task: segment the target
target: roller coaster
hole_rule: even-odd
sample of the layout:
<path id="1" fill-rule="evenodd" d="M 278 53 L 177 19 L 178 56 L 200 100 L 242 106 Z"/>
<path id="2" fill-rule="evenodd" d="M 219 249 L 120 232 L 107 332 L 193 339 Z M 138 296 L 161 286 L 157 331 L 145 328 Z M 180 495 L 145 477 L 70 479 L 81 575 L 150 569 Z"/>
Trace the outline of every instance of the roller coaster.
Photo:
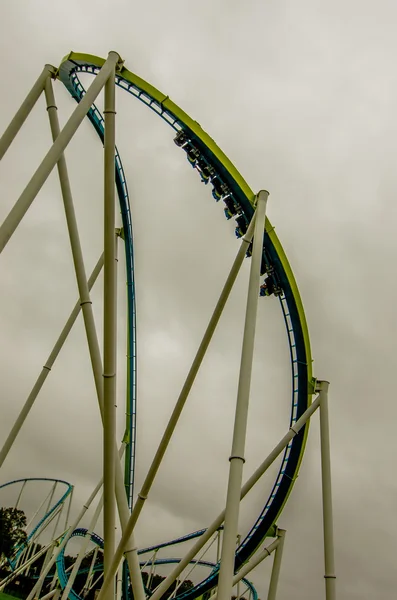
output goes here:
<path id="1" fill-rule="evenodd" d="M 327 395 L 328 382 L 313 378 L 309 334 L 301 298 L 289 263 L 274 229 L 266 215 L 268 192 L 254 193 L 235 167 L 207 133 L 167 96 L 127 69 L 117 52 L 109 52 L 108 59 L 72 52 L 61 61 L 59 68 L 47 64 L 0 140 L 0 161 L 44 91 L 53 140 L 51 147 L 0 228 L 0 253 L 4 249 L 52 170 L 57 166 L 79 292 L 79 298 L 0 452 L 1 467 L 21 429 L 78 316 L 82 312 L 104 433 L 104 468 L 103 477 L 73 523 L 66 523 L 63 532 L 53 533 L 46 560 L 28 599 L 38 598 L 44 585 L 48 589 L 43 599 L 62 594 L 62 599 L 82 600 L 92 588 L 95 575 L 98 600 L 117 597 L 159 600 L 170 595 L 177 600 L 213 599 L 230 600 L 234 588 L 244 582 L 251 600 L 257 600 L 257 592 L 246 576 L 262 560 L 274 552 L 268 600 L 276 597 L 285 533 L 277 524 L 298 475 L 306 444 L 309 420 L 318 407 L 320 414 L 326 600 L 335 599 L 335 581 Z M 129 194 L 121 157 L 115 143 L 115 90 L 116 86 L 148 107 L 171 128 L 174 142 L 223 210 L 226 220 L 235 220 L 235 231 L 240 247 L 142 487 L 134 501 L 134 481 L 136 454 L 137 372 L 134 248 Z M 209 526 L 176 539 L 138 550 L 134 538 L 135 526 L 143 507 L 244 258 L 251 260 L 241 363 L 225 510 Z M 243 469 L 257 308 L 258 302 L 270 302 L 269 297 L 278 302 L 283 316 L 289 348 L 292 386 L 290 422 L 286 435 L 243 485 Z M 89 279 L 86 274 L 64 152 L 79 126 L 87 116 L 104 147 L 105 196 L 104 201 L 104 251 Z M 127 313 L 128 333 L 126 431 L 119 451 L 115 437 L 116 283 L 116 239 L 124 241 L 127 287 Z M 237 537 L 240 502 L 280 454 L 281 465 L 270 495 L 263 499 L 262 508 L 243 539 Z M 25 544 L 7 558 L 11 577 L 29 567 L 38 535 L 71 499 L 72 485 L 62 482 L 67 490 L 55 504 L 49 503 L 44 515 L 29 533 Z M 104 273 L 104 343 L 101 355 L 93 317 L 90 292 L 103 266 Z M 53 84 L 58 79 L 78 105 L 61 131 L 59 124 Z M 81 548 L 73 566 L 65 566 L 65 550 L 71 538 L 82 538 Z M 78 525 L 102 487 L 103 494 L 88 530 Z M 187 542 L 190 547 L 182 558 L 159 558 L 158 553 L 164 548 L 179 548 Z M 210 573 L 188 586 L 182 584 L 196 565 L 207 568 Z M 171 571 L 154 590 L 151 586 L 156 565 L 168 565 Z M 114 535 L 116 503 L 123 533 L 117 547 Z M 94 533 L 94 529 L 102 509 L 104 518 L 104 539 Z M 201 551 L 216 542 L 216 559 L 207 561 Z M 115 227 L 115 193 L 121 211 L 122 227 Z M 104 115 L 93 103 L 104 88 Z M 87 91 L 82 85 L 81 74 L 93 75 L 93 80 Z M 4 485 L 22 486 L 21 493 L 28 480 L 19 480 Z M 141 572 L 149 568 L 150 572 L 144 584 Z M 275 540 L 263 549 L 267 537 Z M 243 596 L 239 587 L 236 596 Z"/>

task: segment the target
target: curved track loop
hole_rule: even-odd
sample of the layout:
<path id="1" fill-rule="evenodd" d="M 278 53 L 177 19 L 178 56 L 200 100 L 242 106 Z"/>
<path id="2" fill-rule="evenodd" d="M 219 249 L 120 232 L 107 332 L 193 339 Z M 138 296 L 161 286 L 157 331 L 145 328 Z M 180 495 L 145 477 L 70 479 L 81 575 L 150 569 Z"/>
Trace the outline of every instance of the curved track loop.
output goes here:
<path id="1" fill-rule="evenodd" d="M 236 233 L 238 237 L 244 233 L 254 213 L 254 194 L 235 167 L 202 128 L 177 106 L 168 97 L 124 67 L 116 75 L 117 85 L 147 105 L 171 127 L 177 135 L 175 141 L 187 154 L 188 160 L 200 174 L 203 181 L 211 184 L 214 199 L 224 201 L 226 218 L 236 217 Z M 261 273 L 266 275 L 269 289 L 278 296 L 285 321 L 290 350 L 292 374 L 292 406 L 290 424 L 294 424 L 310 404 L 313 387 L 309 336 L 303 308 L 298 289 L 287 258 L 271 224 L 267 218 L 265 228 Z M 299 470 L 304 451 L 308 430 L 307 424 L 286 449 L 279 472 L 271 493 L 255 523 L 236 551 L 235 565 L 236 569 L 250 558 L 264 538 L 274 531 L 273 527 L 291 491 Z M 128 390 L 130 419 L 128 426 L 129 453 L 131 458 L 127 468 L 128 479 L 126 483 L 127 492 L 131 503 L 133 480 L 133 464 L 135 457 L 135 413 L 136 407 L 135 384 L 135 307 L 132 230 L 128 192 L 120 156 L 116 151 L 116 182 L 124 228 L 127 265 L 129 334 L 129 386 Z M 79 103 L 85 92 L 77 73 L 97 74 L 104 63 L 104 59 L 87 54 L 71 53 L 63 59 L 57 74 L 73 98 Z M 215 586 L 217 581 L 217 573 L 215 569 L 212 574 L 192 590 L 178 596 L 178 599 L 192 600 Z M 94 105 L 87 115 L 99 136 L 103 140 L 103 117 Z"/>
<path id="2" fill-rule="evenodd" d="M 68 579 L 64 561 L 65 548 L 64 547 L 57 559 L 56 563 L 58 576 L 62 589 L 65 589 Z M 160 558 L 149 562 L 155 566 L 162 565 L 178 564 L 181 558 Z M 251 593 L 251 600 L 258 600 L 258 595 L 256 590 L 252 583 L 244 577 L 241 581 L 247 586 Z M 165 544 L 160 544 L 150 549 L 146 548 L 138 551 L 138 554 L 142 555 L 152 549 L 157 550 L 166 546 L 174 545 L 180 543 L 179 539 Z M 217 567 L 215 562 L 203 560 L 195 560 L 190 563 L 210 568 L 214 571 Z M 104 541 L 98 534 L 91 533 L 90 538 L 92 542 L 102 549 L 104 546 Z M 88 531 L 87 529 L 79 528 L 74 531 L 71 537 L 85 537 Z M 72 589 L 69 595 L 70 600 L 84 600 Z M 95 572 L 104 568 L 101 564 L 94 567 Z M 89 569 L 82 569 L 78 572 L 83 573 Z M 145 566 L 146 562 L 140 562 L 141 567 Z M 203 532 L 196 532 L 196 537 Z M 181 539 L 183 541 L 187 540 Z"/>
<path id="3" fill-rule="evenodd" d="M 9 564 L 14 567 L 20 555 L 26 546 L 27 546 L 38 531 L 45 523 L 66 500 L 73 491 L 73 486 L 69 483 L 63 480 L 48 478 L 26 478 L 15 480 L 0 485 L 0 490 L 9 486 L 18 484 L 22 484 L 23 487 L 25 483 L 32 482 L 50 482 L 54 484 L 60 484 L 66 486 L 66 490 L 58 500 L 50 508 L 29 533 L 25 542 L 18 547 L 15 557 Z"/>

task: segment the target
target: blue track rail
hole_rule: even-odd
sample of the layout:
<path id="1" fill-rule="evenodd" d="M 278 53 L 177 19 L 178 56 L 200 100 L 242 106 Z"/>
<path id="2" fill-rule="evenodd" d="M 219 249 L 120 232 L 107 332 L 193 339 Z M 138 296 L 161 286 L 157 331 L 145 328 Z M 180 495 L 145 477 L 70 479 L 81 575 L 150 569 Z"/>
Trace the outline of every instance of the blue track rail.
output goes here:
<path id="1" fill-rule="evenodd" d="M 236 218 L 236 237 L 243 235 L 253 215 L 252 193 L 239 174 L 207 134 L 166 96 L 127 70 L 122 68 L 121 73 L 116 75 L 116 84 L 145 104 L 172 128 L 176 134 L 175 142 L 184 150 L 190 163 L 199 173 L 204 183 L 211 183 L 213 197 L 224 202 L 226 218 Z M 312 384 L 310 347 L 305 319 L 298 291 L 285 256 L 272 228 L 265 228 L 261 274 L 266 276 L 279 300 L 286 326 L 291 359 L 292 387 L 292 405 L 290 421 L 291 426 L 301 416 L 310 403 L 313 390 Z M 265 502 L 262 511 L 236 551 L 235 566 L 236 570 L 251 557 L 266 536 L 273 532 L 275 523 L 288 497 L 297 476 L 304 449 L 308 426 L 307 424 L 286 448 L 280 469 L 271 493 Z M 130 282 L 128 307 L 131 373 L 136 378 L 135 360 L 136 356 L 134 283 L 133 276 L 133 242 L 128 193 L 120 158 L 117 152 L 116 157 L 116 181 L 126 239 L 127 277 Z M 79 72 L 97 75 L 104 61 L 88 55 L 80 55 L 72 53 L 62 63 L 59 69 L 58 76 L 74 99 L 79 102 L 85 93 L 78 76 Z M 178 600 L 192 600 L 216 586 L 218 574 L 216 568 L 207 578 L 193 589 L 177 596 Z M 131 420 L 129 427 L 131 438 L 131 455 L 130 472 L 133 473 L 133 464 L 135 459 L 136 411 L 135 378 L 130 391 Z M 94 105 L 87 115 L 103 142 L 103 118 Z M 133 480 L 127 486 L 131 493 Z"/>
<path id="2" fill-rule="evenodd" d="M 64 558 L 65 547 L 59 555 L 56 562 L 58 576 L 62 589 L 65 589 L 68 579 L 65 567 Z M 156 565 L 163 565 L 178 564 L 181 559 L 179 558 L 160 558 L 150 562 L 150 564 Z M 213 572 L 218 569 L 218 565 L 212 561 L 198 560 L 193 560 L 189 563 L 211 568 Z M 252 600 L 258 600 L 258 594 L 253 584 L 245 578 L 241 579 L 251 592 L 252 596 Z M 103 538 L 94 533 L 91 533 L 90 540 L 100 548 L 103 549 L 104 545 Z M 71 537 L 82 537 L 86 536 L 88 529 L 80 528 L 74 531 Z M 82 600 L 80 596 L 72 589 L 68 597 L 72 600 Z M 94 567 L 94 572 L 103 571 L 103 564 L 99 564 Z M 87 568 L 79 570 L 79 573 L 84 573 L 89 572 Z M 141 561 L 139 566 L 143 567 L 147 564 Z M 147 552 L 148 549 L 137 552 L 140 554 Z M 154 548 L 158 549 L 165 546 L 164 545 L 160 545 Z M 166 544 L 171 546 L 171 543 Z"/>
<path id="3" fill-rule="evenodd" d="M 23 479 L 14 480 L 1 485 L 0 484 L 0 489 L 16 484 L 35 481 L 46 482 L 50 482 L 67 486 L 66 490 L 60 498 L 39 521 L 29 534 L 25 542 L 18 547 L 14 559 L 8 562 L 13 569 L 21 553 L 31 540 L 39 529 L 55 512 L 65 501 L 72 491 L 73 487 L 71 484 L 63 480 L 47 478 L 25 478 Z"/>

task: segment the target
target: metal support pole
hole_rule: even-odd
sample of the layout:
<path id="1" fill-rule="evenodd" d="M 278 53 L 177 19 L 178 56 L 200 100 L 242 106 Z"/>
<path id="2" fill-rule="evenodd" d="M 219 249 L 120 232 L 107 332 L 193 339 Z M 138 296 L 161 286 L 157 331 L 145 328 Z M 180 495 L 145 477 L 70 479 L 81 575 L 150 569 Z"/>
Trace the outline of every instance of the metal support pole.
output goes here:
<path id="1" fill-rule="evenodd" d="M 268 456 L 250 477 L 241 489 L 240 500 L 244 498 L 295 436 L 296 436 L 320 405 L 320 396 L 318 396 L 303 414 L 274 448 Z M 159 600 L 165 593 L 180 574 L 193 559 L 205 544 L 223 523 L 225 515 L 224 509 L 208 528 L 203 535 L 199 538 L 174 569 L 158 587 L 149 600 Z"/>
<path id="2" fill-rule="evenodd" d="M 67 600 L 67 599 L 72 588 L 77 575 L 89 544 L 91 539 L 91 535 L 94 529 L 99 518 L 99 516 L 103 506 L 103 494 L 99 501 L 96 509 L 90 523 L 86 534 L 83 539 L 82 543 L 66 585 L 63 591 L 61 600 Z"/>
<path id="3" fill-rule="evenodd" d="M 94 490 L 91 494 L 87 501 L 83 506 L 80 512 L 68 530 L 62 541 L 54 553 L 51 559 L 46 567 L 35 585 L 29 594 L 26 600 L 32 600 L 35 595 L 37 590 L 48 574 L 55 563 L 59 555 L 69 540 L 73 532 L 77 527 L 79 523 L 89 508 L 103 484 L 103 479 L 101 479 Z"/>
<path id="4" fill-rule="evenodd" d="M 104 507 L 104 578 L 107 574 L 115 552 L 115 467 L 116 417 L 116 325 L 117 308 L 116 272 L 115 203 L 115 68 L 114 66 L 105 85 L 105 100 L 104 117 L 105 121 L 104 136 L 104 310 L 103 325 L 104 329 L 103 346 L 103 429 L 104 433 L 103 440 Z M 115 591 L 114 586 L 109 588 L 106 595 L 107 600 L 114 600 Z"/>
<path id="5" fill-rule="evenodd" d="M 110 52 L 107 59 L 102 68 L 87 91 L 82 100 L 74 111 L 28 184 L 4 221 L 0 228 L 0 253 L 2 252 L 39 191 L 43 185 L 65 149 L 80 125 L 94 101 L 105 84 L 110 74 L 114 70 L 114 66 L 119 62 L 120 58 L 118 54 L 114 52 Z"/>
<path id="6" fill-rule="evenodd" d="M 244 564 L 238 572 L 234 575 L 233 582 L 233 588 L 235 585 L 239 586 L 240 582 L 244 578 L 265 559 L 273 553 L 278 547 L 280 543 L 280 536 L 278 538 L 267 547 L 266 547 L 260 552 L 254 555 L 248 562 Z M 210 597 L 210 600 L 217 600 L 217 593 L 216 588 L 214 592 Z"/>
<path id="7" fill-rule="evenodd" d="M 326 600 L 335 600 L 336 596 L 336 582 L 334 552 L 333 517 L 332 498 L 331 475 L 330 446 L 328 399 L 328 394 L 329 382 L 325 381 L 317 381 L 317 390 L 320 395 L 320 433 L 321 455 L 322 485 L 323 507 L 324 550 L 324 554 L 325 572 L 324 576 L 325 580 Z"/>
<path id="8" fill-rule="evenodd" d="M 45 67 L 28 94 L 0 139 L 0 160 L 2 159 L 36 103 L 42 92 L 46 81 L 49 77 L 53 75 L 56 70 L 52 65 L 45 65 Z"/>
<path id="9" fill-rule="evenodd" d="M 79 571 L 82 562 L 84 558 L 93 533 L 103 507 L 103 494 L 102 494 L 90 522 L 86 533 L 83 539 L 72 570 L 62 594 L 61 600 L 67 600 L 68 597 Z M 125 444 L 122 442 L 118 455 L 119 461 L 122 457 L 125 449 Z"/>
<path id="10" fill-rule="evenodd" d="M 57 165 L 65 213 L 76 275 L 76 279 L 80 297 L 80 303 L 82 307 L 82 311 L 96 388 L 98 396 L 102 398 L 102 364 L 91 301 L 86 275 L 83 256 L 71 189 L 65 157 L 61 152 Z M 60 128 L 54 94 L 50 79 L 46 84 L 45 91 L 48 113 L 52 136 L 55 144 L 59 138 L 60 134 Z M 110 72 L 114 72 L 113 63 L 109 68 Z"/>
<path id="11" fill-rule="evenodd" d="M 15 579 L 29 566 L 45 553 L 46 553 L 49 548 L 54 546 L 55 542 L 51 542 L 51 543 L 44 547 L 34 556 L 29 559 L 29 561 L 17 568 L 4 579 L 0 583 L 0 592 L 2 592 L 9 583 Z"/>
<path id="12" fill-rule="evenodd" d="M 117 573 L 116 584 L 116 600 L 122 600 L 122 596 L 123 578 L 123 562 L 121 562 Z"/>
<path id="13" fill-rule="evenodd" d="M 53 552 L 53 545 L 51 545 L 48 549 L 43 562 L 42 568 L 40 574 L 41 575 L 45 569 L 45 568 L 50 560 Z M 43 579 L 41 584 L 36 592 L 36 596 L 39 597 L 44 583 Z"/>
<path id="14" fill-rule="evenodd" d="M 80 596 L 84 598 L 91 585 L 93 575 L 94 567 L 96 563 L 97 555 L 99 549 L 97 545 L 94 550 L 93 557 L 90 566 L 87 578 L 83 588 L 80 594 Z"/>
<path id="15" fill-rule="evenodd" d="M 235 585 L 239 582 L 244 578 L 265 559 L 271 555 L 278 547 L 280 543 L 280 539 L 278 538 L 267 547 L 265 547 L 262 551 L 258 553 L 247 563 L 240 569 L 233 579 L 233 585 Z"/>
<path id="16" fill-rule="evenodd" d="M 42 387 L 54 364 L 74 324 L 81 310 L 81 302 L 77 301 L 55 345 L 43 367 L 41 372 L 32 389 L 3 446 L 0 452 L 0 469 L 3 464 L 20 430 L 32 407 Z M 88 281 L 88 288 L 91 290 L 103 266 L 103 255 L 101 255 Z"/>
<path id="17" fill-rule="evenodd" d="M 219 529 L 217 533 L 217 543 L 216 558 L 216 562 L 217 564 L 220 560 L 221 552 L 221 543 L 222 539 L 221 538 L 221 534 L 222 528 L 219 528 Z"/>
<path id="18" fill-rule="evenodd" d="M 27 482 L 27 480 L 25 479 L 21 487 L 20 493 L 19 493 L 15 507 L 15 509 L 18 509 L 19 503 L 21 500 L 22 495 Z M 1 462 L 0 465 L 1 467 Z"/>
<path id="19" fill-rule="evenodd" d="M 69 519 L 72 502 L 73 495 L 74 489 L 74 485 L 69 496 L 69 500 L 68 507 L 66 513 L 65 525 L 64 529 L 67 530 L 68 526 Z"/>
<path id="20" fill-rule="evenodd" d="M 211 340 L 239 271 L 253 236 L 254 224 L 256 219 L 255 214 L 243 239 L 239 250 L 208 325 L 173 411 L 141 489 L 126 528 L 118 545 L 111 567 L 109 576 L 104 578 L 104 582 L 97 600 L 103 600 L 104 591 L 110 583 L 112 577 L 114 577 L 128 542 L 152 485 L 184 406 Z"/>
<path id="21" fill-rule="evenodd" d="M 65 505 L 63 502 L 61 510 L 58 511 L 58 513 L 57 518 L 55 522 L 53 532 L 51 536 L 51 539 L 55 539 L 59 524 L 63 509 Z"/>
<path id="22" fill-rule="evenodd" d="M 40 600 L 49 600 L 54 597 L 55 597 L 58 592 L 60 592 L 59 588 L 56 588 L 52 590 L 44 596 L 41 597 Z"/>
<path id="23" fill-rule="evenodd" d="M 286 531 L 279 528 L 278 533 L 279 538 L 278 539 L 279 542 L 276 549 L 274 557 L 273 562 L 271 577 L 269 587 L 267 600 L 276 600 L 276 596 L 279 577 L 281 566 L 282 557 Z"/>
<path id="24" fill-rule="evenodd" d="M 149 591 L 151 590 L 151 586 L 152 580 L 154 574 L 156 557 L 157 557 L 158 550 L 157 548 L 154 552 L 151 564 L 149 575 L 148 577 L 146 586 Z"/>
<path id="25" fill-rule="evenodd" d="M 242 482 L 248 412 L 255 333 L 260 280 L 260 272 L 263 249 L 263 238 L 268 191 L 260 191 L 257 196 L 256 219 L 252 253 L 244 332 L 236 408 L 230 465 L 223 539 L 218 586 L 218 600 L 230 600 L 233 585 L 234 561 L 240 502 L 240 493 Z"/>
<path id="26" fill-rule="evenodd" d="M 236 578 L 236 583 L 233 579 L 233 585 L 234 587 L 237 583 L 237 587 L 236 594 L 237 600 L 240 600 L 241 593 L 240 584 L 241 578 L 238 578 L 234 577 L 235 580 Z M 237 548 L 239 547 L 241 540 L 241 536 L 239 533 L 237 536 Z"/>
<path id="27" fill-rule="evenodd" d="M 50 509 L 50 508 L 57 485 L 57 483 L 59 482 L 55 481 L 52 487 L 51 495 L 50 495 L 46 509 L 45 514 L 48 514 Z"/>
<path id="28" fill-rule="evenodd" d="M 72 251 L 81 303 L 86 334 L 101 417 L 104 418 L 103 381 L 107 378 L 103 378 L 102 362 L 89 291 L 87 284 L 85 269 L 69 180 L 65 158 L 62 154 L 58 163 L 58 169 Z M 133 537 L 129 536 L 129 553 L 127 559 L 130 571 L 133 590 L 135 600 L 144 600 L 145 596 L 136 549 Z M 116 464 L 115 470 L 116 486 L 116 495 L 122 528 L 126 526 L 129 515 L 128 503 L 125 493 L 121 466 L 117 458 L 117 449 L 114 441 L 114 453 Z M 54 95 L 51 82 L 47 83 L 46 90 L 47 106 L 53 138 L 58 140 L 59 125 Z M 112 184 L 114 190 L 114 158 L 115 154 L 113 149 L 112 164 Z M 112 238 L 114 244 L 115 242 L 114 229 L 113 227 Z"/>

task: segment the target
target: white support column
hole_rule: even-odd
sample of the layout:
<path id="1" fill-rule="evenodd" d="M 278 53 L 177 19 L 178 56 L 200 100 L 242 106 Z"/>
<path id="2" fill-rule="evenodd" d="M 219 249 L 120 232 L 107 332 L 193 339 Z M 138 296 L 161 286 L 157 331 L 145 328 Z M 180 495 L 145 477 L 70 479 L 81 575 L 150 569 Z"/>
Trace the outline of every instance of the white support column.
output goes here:
<path id="1" fill-rule="evenodd" d="M 61 600 L 67 600 L 67 599 L 72 588 L 77 575 L 89 544 L 91 537 L 93 531 L 99 518 L 99 516 L 103 506 L 103 494 L 99 501 L 96 509 L 90 523 L 86 534 L 82 541 L 82 544 L 79 551 L 65 587 L 62 594 Z"/>
<path id="2" fill-rule="evenodd" d="M 41 372 L 32 389 L 25 403 L 0 451 L 0 469 L 3 464 L 20 430 L 32 407 L 63 346 L 81 310 L 81 302 L 78 300 L 61 332 L 61 333 L 43 367 Z M 88 288 L 91 290 L 103 266 L 103 255 L 101 255 L 88 281 Z"/>
<path id="3" fill-rule="evenodd" d="M 74 531 L 89 508 L 103 484 L 103 479 L 101 479 L 80 511 L 74 522 L 72 523 L 63 539 L 60 543 L 40 577 L 26 599 L 31 600 L 35 597 L 37 590 L 48 574 L 55 563 L 60 553 L 66 545 Z"/>
<path id="4" fill-rule="evenodd" d="M 38 193 L 70 141 L 85 117 L 91 106 L 105 84 L 115 65 L 119 62 L 120 58 L 118 54 L 114 52 L 110 52 L 108 58 L 100 71 L 87 91 L 84 97 L 72 114 L 68 121 L 36 171 L 28 184 L 4 221 L 0 228 L 0 253 L 2 252 Z"/>
<path id="5" fill-rule="evenodd" d="M 2 592 L 8 584 L 16 578 L 28 567 L 47 551 L 51 547 L 56 543 L 52 541 L 50 544 L 44 547 L 34 556 L 30 558 L 27 562 L 16 569 L 4 579 L 0 583 L 0 592 Z M 36 585 L 38 590 L 38 582 Z"/>
<path id="6" fill-rule="evenodd" d="M 117 313 L 116 264 L 115 207 L 115 69 L 114 66 L 105 85 L 105 100 L 104 117 L 105 121 L 104 138 L 104 288 L 103 386 L 103 463 L 104 485 L 104 578 L 107 574 L 115 552 L 115 474 L 116 412 L 116 319 Z M 105 600 L 114 600 L 115 594 L 115 586 L 111 585 L 107 591 Z"/>
<path id="7" fill-rule="evenodd" d="M 65 158 L 61 155 L 58 164 L 59 175 L 67 222 L 81 303 L 87 340 L 96 389 L 101 418 L 104 419 L 104 393 L 103 376 L 102 361 L 89 292 L 75 213 Z M 145 596 L 134 539 L 130 534 L 127 541 L 128 549 L 127 561 L 130 571 L 133 590 L 135 600 L 144 600 Z M 123 477 L 120 463 L 117 459 L 117 452 L 116 443 L 114 442 L 116 492 L 118 508 L 123 532 L 126 526 L 129 516 L 128 502 L 126 496 L 123 483 Z M 47 82 L 46 89 L 47 106 L 53 138 L 58 140 L 59 128 L 56 105 L 51 82 Z M 113 150 L 112 163 L 112 184 L 114 190 L 115 155 Z M 112 239 L 115 245 L 115 231 L 113 227 Z"/>
<path id="8" fill-rule="evenodd" d="M 54 74 L 56 70 L 52 65 L 45 65 L 43 70 L 18 110 L 0 139 L 0 160 L 2 159 L 30 113 L 37 101 L 43 91 L 46 80 Z"/>
<path id="9" fill-rule="evenodd" d="M 242 566 L 238 572 L 234 575 L 233 582 L 233 587 L 240 584 L 241 580 L 244 578 L 265 559 L 271 555 L 278 547 L 280 543 L 280 537 L 279 537 L 267 547 L 264 548 L 261 552 L 257 552 L 249 561 Z M 214 591 L 211 595 L 209 600 L 217 600 L 217 592 L 216 587 Z"/>
<path id="10" fill-rule="evenodd" d="M 18 509 L 19 503 L 21 500 L 23 492 L 27 482 L 27 480 L 25 479 L 22 484 L 20 492 L 18 496 L 17 501 L 15 505 L 15 509 Z M 1 462 L 0 465 L 1 467 Z"/>
<path id="11" fill-rule="evenodd" d="M 238 578 L 234 577 L 233 582 L 233 587 L 237 584 L 236 595 L 237 600 L 240 600 L 241 592 L 240 584 L 241 578 Z M 240 545 L 241 541 L 241 536 L 239 533 L 237 536 L 237 549 Z"/>
<path id="12" fill-rule="evenodd" d="M 87 279 L 77 222 L 65 156 L 61 153 L 58 160 L 57 166 L 71 248 L 77 283 L 84 322 L 95 383 L 98 396 L 102 399 L 102 362 L 96 330 L 92 306 Z M 47 80 L 45 89 L 46 101 L 52 136 L 55 144 L 60 135 L 60 129 L 55 99 L 51 80 Z M 114 72 L 114 60 L 107 71 L 107 73 Z"/>
<path id="13" fill-rule="evenodd" d="M 86 581 L 80 595 L 84 598 L 86 594 L 90 587 L 92 581 L 94 569 L 96 562 L 98 551 L 99 549 L 97 545 L 94 550 L 94 551 L 90 566 Z"/>
<path id="14" fill-rule="evenodd" d="M 157 450 L 133 509 L 126 528 L 118 545 L 116 551 L 109 574 L 105 579 L 97 600 L 103 600 L 105 591 L 115 574 L 128 544 L 129 540 L 152 485 L 169 443 L 185 404 L 213 335 L 231 291 L 252 239 L 256 217 L 255 214 L 243 239 L 239 250 L 216 306 L 193 362 Z"/>
<path id="15" fill-rule="evenodd" d="M 52 597 L 55 600 L 56 595 L 60 592 L 59 588 L 55 588 L 49 592 L 44 596 L 41 597 L 40 600 L 50 600 Z"/>
<path id="16" fill-rule="evenodd" d="M 274 448 L 268 456 L 250 477 L 241 489 L 240 496 L 240 501 L 244 498 L 287 446 L 290 442 L 299 432 L 317 409 L 320 403 L 320 397 L 318 396 L 303 414 Z M 205 544 L 223 523 L 225 515 L 225 509 L 220 514 L 194 544 L 174 569 L 158 587 L 149 600 L 160 600 L 161 598 L 180 574 L 193 559 Z"/>
<path id="17" fill-rule="evenodd" d="M 123 584 L 123 562 L 121 562 L 117 573 L 116 584 L 116 600 L 122 600 Z"/>
<path id="18" fill-rule="evenodd" d="M 55 600 L 56 596 L 59 596 L 60 591 L 59 588 L 54 588 L 56 589 L 53 589 L 45 595 L 40 598 L 40 600 L 50 600 L 52 597 Z"/>
<path id="19" fill-rule="evenodd" d="M 48 549 L 45 555 L 45 556 L 41 570 L 40 575 L 42 574 L 50 560 L 53 552 L 53 545 L 51 545 Z M 42 582 L 38 589 L 36 593 L 37 597 L 40 597 L 41 591 L 44 583 L 43 579 Z"/>
<path id="20" fill-rule="evenodd" d="M 62 595 L 61 600 L 67 600 L 76 578 L 91 539 L 91 536 L 94 531 L 101 512 L 103 507 L 103 494 L 102 494 L 90 522 L 86 533 L 81 542 L 80 548 L 71 572 L 68 578 L 67 584 L 64 589 Z M 118 455 L 120 461 L 122 457 L 125 449 L 125 444 L 122 442 Z"/>
<path id="21" fill-rule="evenodd" d="M 281 566 L 283 550 L 286 530 L 278 529 L 279 542 L 276 549 L 273 561 L 273 565 L 269 587 L 267 600 L 276 600 L 276 596 Z"/>
<path id="22" fill-rule="evenodd" d="M 219 528 L 217 534 L 217 545 L 216 558 L 216 562 L 217 564 L 220 560 L 221 554 L 221 540 L 222 542 L 221 534 L 222 528 Z"/>
<path id="23" fill-rule="evenodd" d="M 326 600 L 335 600 L 336 596 L 336 582 L 334 552 L 333 516 L 331 476 L 330 441 L 329 426 L 328 395 L 329 381 L 317 381 L 317 390 L 320 395 L 320 432 L 321 454 L 322 483 L 323 511 L 324 546 L 325 580 Z"/>
<path id="24" fill-rule="evenodd" d="M 232 591 L 233 583 L 236 538 L 238 527 L 240 500 L 240 493 L 242 482 L 248 412 L 256 323 L 260 281 L 260 270 L 263 252 L 263 239 L 268 191 L 261 191 L 257 196 L 256 219 L 252 253 L 246 312 L 237 399 L 229 474 L 223 539 L 217 596 L 218 600 L 230 600 Z"/>
<path id="25" fill-rule="evenodd" d="M 261 552 L 256 553 L 249 561 L 248 563 L 244 564 L 234 577 L 233 580 L 233 586 L 240 582 L 244 578 L 255 568 L 264 560 L 272 554 L 278 547 L 280 543 L 280 538 L 275 539 L 269 546 L 264 548 Z"/>

